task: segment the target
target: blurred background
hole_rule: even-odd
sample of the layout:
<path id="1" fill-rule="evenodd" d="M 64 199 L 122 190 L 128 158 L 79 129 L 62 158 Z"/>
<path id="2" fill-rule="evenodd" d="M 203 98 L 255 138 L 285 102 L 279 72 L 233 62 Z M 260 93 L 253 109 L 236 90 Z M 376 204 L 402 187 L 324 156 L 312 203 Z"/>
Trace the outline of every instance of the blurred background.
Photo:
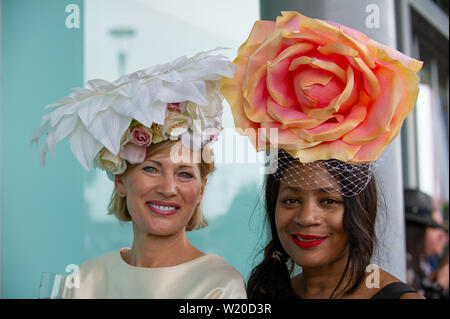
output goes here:
<path id="1" fill-rule="evenodd" d="M 0 70 L 1 74 L 0 125 L 0 298 L 37 298 L 41 273 L 45 271 L 64 273 L 68 264 L 81 264 L 86 260 L 122 247 L 130 247 L 132 239 L 131 224 L 120 224 L 115 218 L 106 214 L 106 208 L 113 186 L 105 174 L 98 171 L 85 172 L 72 154 L 67 141 L 58 144 L 56 157 L 48 156 L 45 169 L 39 165 L 36 146 L 30 149 L 29 136 L 39 124 L 44 106 L 70 93 L 69 88 L 82 87 L 87 80 L 97 78 L 113 81 L 121 75 L 155 64 L 164 63 L 183 55 L 190 56 L 219 46 L 229 48 L 222 53 L 233 60 L 240 44 L 245 41 L 255 20 L 274 20 L 281 10 L 296 10 L 307 16 L 331 20 L 355 28 L 382 43 L 393 47 L 424 62 L 420 77 L 420 92 L 417 105 L 403 127 L 401 134 L 385 153 L 377 168 L 388 211 L 386 219 L 378 223 L 378 232 L 382 239 L 375 262 L 401 279 L 406 281 L 406 255 L 403 188 L 419 189 L 433 198 L 435 205 L 448 229 L 449 173 L 449 142 L 448 47 L 449 38 L 448 1 L 414 0 L 340 0 L 292 1 L 282 0 L 163 0 L 0 0 Z M 210 227 L 189 233 L 191 242 L 204 252 L 222 255 L 247 278 L 259 259 L 258 252 L 265 244 L 262 207 L 258 205 L 263 177 L 258 163 L 238 163 L 236 158 L 217 164 L 217 170 L 209 180 L 203 206 Z M 235 139 L 235 144 L 254 151 L 245 138 L 233 134 L 219 138 Z M 234 127 L 231 113 L 225 104 L 223 127 Z M 227 154 L 227 144 L 220 142 L 214 146 L 215 155 Z"/>

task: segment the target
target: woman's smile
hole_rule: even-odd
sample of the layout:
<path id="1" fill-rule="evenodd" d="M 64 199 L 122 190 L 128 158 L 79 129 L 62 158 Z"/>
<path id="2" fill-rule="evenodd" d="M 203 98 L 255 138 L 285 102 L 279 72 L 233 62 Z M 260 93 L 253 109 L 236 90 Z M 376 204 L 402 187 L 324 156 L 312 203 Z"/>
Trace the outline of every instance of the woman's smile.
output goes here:
<path id="1" fill-rule="evenodd" d="M 296 234 L 292 234 L 291 236 L 294 243 L 298 246 L 303 249 L 309 249 L 315 247 L 319 245 L 329 237 L 325 236 L 318 236 L 310 235 Z"/>
<path id="2" fill-rule="evenodd" d="M 172 215 L 176 213 L 180 210 L 180 205 L 179 205 L 175 203 L 152 200 L 147 202 L 146 203 L 146 204 L 152 212 L 158 215 L 167 216 Z"/>

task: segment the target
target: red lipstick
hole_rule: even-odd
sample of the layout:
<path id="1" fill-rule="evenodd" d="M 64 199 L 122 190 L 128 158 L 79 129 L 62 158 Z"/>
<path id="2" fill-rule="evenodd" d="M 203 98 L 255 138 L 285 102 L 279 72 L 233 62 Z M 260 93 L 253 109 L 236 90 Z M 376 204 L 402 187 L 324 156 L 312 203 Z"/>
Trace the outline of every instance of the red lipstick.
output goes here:
<path id="1" fill-rule="evenodd" d="M 147 207 L 154 213 L 158 215 L 164 216 L 168 216 L 172 215 L 176 213 L 180 207 L 180 205 L 174 203 L 161 201 L 152 200 L 147 202 L 146 203 Z"/>
<path id="2" fill-rule="evenodd" d="M 308 249 L 308 248 L 312 248 L 319 245 L 320 244 L 329 237 L 325 236 L 318 236 L 310 235 L 296 234 L 292 234 L 291 237 L 294 243 L 301 248 Z"/>

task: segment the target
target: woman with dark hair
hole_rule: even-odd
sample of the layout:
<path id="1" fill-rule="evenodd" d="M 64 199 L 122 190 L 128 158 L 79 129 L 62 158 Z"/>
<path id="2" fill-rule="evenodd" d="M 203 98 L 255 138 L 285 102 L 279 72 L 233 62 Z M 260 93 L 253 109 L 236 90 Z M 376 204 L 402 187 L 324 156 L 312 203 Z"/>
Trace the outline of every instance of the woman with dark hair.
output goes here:
<path id="1" fill-rule="evenodd" d="M 377 194 L 373 174 L 374 164 L 386 147 L 399 133 L 403 122 L 414 106 L 418 93 L 418 75 L 423 63 L 371 39 L 360 32 L 333 22 L 309 18 L 297 12 L 286 11 L 274 21 L 256 21 L 246 42 L 241 45 L 235 60 L 236 70 L 233 78 L 225 78 L 221 80 L 222 93 L 229 102 L 236 126 L 241 134 L 247 135 L 257 151 L 279 149 L 278 159 L 266 181 L 266 212 L 271 231 L 270 243 L 265 248 L 264 261 L 252 271 L 248 284 L 248 297 L 256 298 L 421 298 L 411 288 L 383 270 L 375 269 L 371 277 L 366 273 L 376 241 L 375 224 L 377 209 Z M 302 273 L 291 278 L 294 264 L 302 266 Z"/>
<path id="2" fill-rule="evenodd" d="M 448 242 L 448 236 L 444 227 L 440 211 L 434 207 L 432 197 L 425 193 L 417 189 L 404 189 L 405 225 L 405 231 L 407 254 L 407 283 L 427 298 L 432 299 L 448 299 L 448 250 L 445 246 Z M 431 256 L 442 260 L 439 268 L 434 271 L 428 260 Z M 447 255 L 445 258 L 445 251 L 447 251 Z"/>
<path id="3" fill-rule="evenodd" d="M 377 209 L 377 192 L 375 179 L 369 165 L 355 172 L 351 164 L 339 163 L 348 169 L 336 171 L 337 160 L 311 164 L 300 164 L 283 151 L 280 151 L 278 169 L 276 174 L 268 174 L 265 185 L 266 217 L 269 223 L 272 239 L 265 248 L 263 261 L 252 271 L 247 288 L 249 298 L 354 298 L 362 299 L 371 298 L 421 298 L 414 290 L 389 273 L 378 268 L 374 273 L 379 275 L 374 282 L 370 281 L 373 274 L 367 271 L 376 241 L 375 224 Z M 302 273 L 290 278 L 295 264 L 302 267 Z M 363 189 L 357 194 L 358 187 Z M 366 181 L 361 180 L 365 174 Z"/>

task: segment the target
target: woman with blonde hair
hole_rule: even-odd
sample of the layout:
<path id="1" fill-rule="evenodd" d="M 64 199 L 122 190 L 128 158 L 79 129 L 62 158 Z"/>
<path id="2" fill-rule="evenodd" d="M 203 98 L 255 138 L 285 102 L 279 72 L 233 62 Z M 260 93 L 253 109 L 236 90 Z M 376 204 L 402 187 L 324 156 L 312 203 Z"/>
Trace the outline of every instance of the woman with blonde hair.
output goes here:
<path id="1" fill-rule="evenodd" d="M 36 141 L 46 133 L 46 138 L 39 151 L 42 164 L 48 150 L 53 151 L 59 141 L 67 136 L 72 151 L 83 166 L 88 170 L 94 167 L 105 170 L 115 186 L 108 208 L 110 214 L 114 214 L 119 220 L 133 223 L 133 243 L 131 248 L 117 249 L 103 256 L 86 261 L 80 268 L 80 286 L 68 289 L 65 298 L 246 298 L 244 279 L 240 273 L 225 261 L 223 257 L 202 252 L 189 242 L 185 232 L 205 227 L 207 223 L 202 213 L 201 204 L 208 177 L 214 170 L 213 156 L 210 144 L 216 140 L 221 128 L 222 104 L 218 80 L 223 76 L 232 76 L 232 69 L 229 62 L 221 55 L 213 55 L 203 51 L 190 59 L 183 57 L 164 65 L 158 65 L 126 75 L 111 83 L 103 80 L 90 80 L 86 88 L 76 89 L 67 97 L 57 100 L 52 111 L 44 116 L 41 125 L 32 135 L 32 141 Z"/>

